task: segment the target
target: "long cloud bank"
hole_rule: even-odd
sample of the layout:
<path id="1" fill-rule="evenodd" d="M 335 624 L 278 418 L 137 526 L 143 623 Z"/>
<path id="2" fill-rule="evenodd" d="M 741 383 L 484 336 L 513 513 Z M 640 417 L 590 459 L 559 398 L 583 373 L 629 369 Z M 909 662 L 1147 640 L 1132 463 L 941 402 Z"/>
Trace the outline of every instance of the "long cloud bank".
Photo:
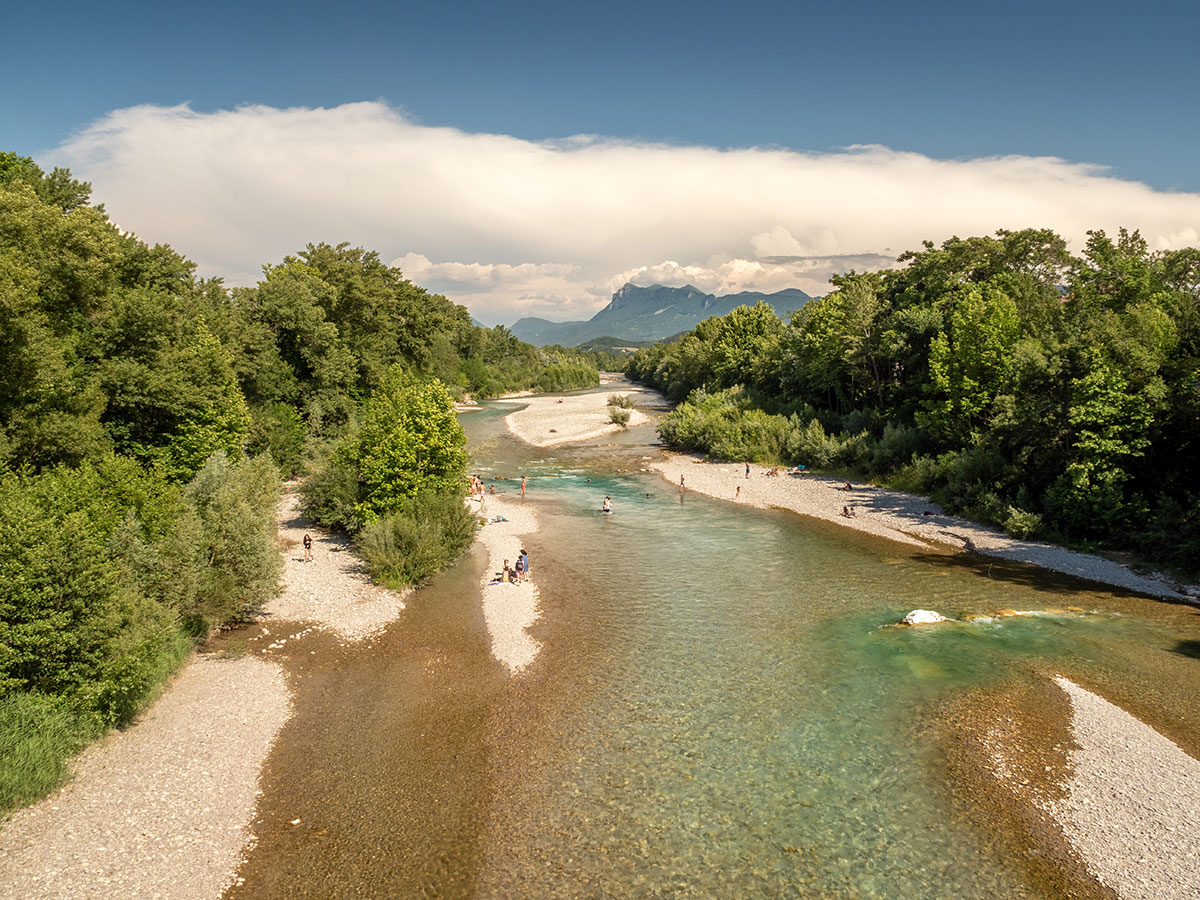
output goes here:
<path id="1" fill-rule="evenodd" d="M 484 321 L 511 321 L 522 314 L 574 319 L 591 315 L 623 282 L 685 284 L 720 293 L 797 287 L 820 294 L 832 272 L 881 267 L 921 241 L 1034 226 L 1053 228 L 1078 246 L 1089 229 L 1139 228 L 1155 249 L 1200 244 L 1200 194 L 1165 193 L 1107 176 L 1102 168 L 1053 158 L 1009 157 L 947 161 L 872 145 L 819 154 L 776 149 L 732 149 L 652 144 L 583 136 L 548 143 L 420 125 L 384 103 L 366 102 L 319 109 L 252 106 L 202 113 L 187 107 L 140 106 L 113 111 L 56 148 L 50 159 L 88 180 L 117 223 L 151 242 L 166 242 L 197 261 L 201 274 L 222 276 L 232 284 L 254 283 L 262 266 L 315 241 L 347 241 L 377 250 L 420 284 L 466 304 Z"/>

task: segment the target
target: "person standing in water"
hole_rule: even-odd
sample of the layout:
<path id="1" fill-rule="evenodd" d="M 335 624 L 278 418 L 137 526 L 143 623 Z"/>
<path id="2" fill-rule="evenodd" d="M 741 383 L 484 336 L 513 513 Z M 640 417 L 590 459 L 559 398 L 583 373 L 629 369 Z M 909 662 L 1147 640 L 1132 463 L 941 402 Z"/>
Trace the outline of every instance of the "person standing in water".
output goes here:
<path id="1" fill-rule="evenodd" d="M 602 512 L 608 513 L 612 511 L 611 497 L 606 496 L 603 502 L 602 507 Z"/>
<path id="2" fill-rule="evenodd" d="M 741 488 L 741 486 L 737 486 L 737 488 L 735 494 L 735 500 L 740 500 Z"/>
<path id="3" fill-rule="evenodd" d="M 526 477 L 524 474 L 521 479 L 521 495 L 523 499 L 526 489 Z"/>
<path id="4" fill-rule="evenodd" d="M 681 490 L 685 490 L 685 475 L 681 473 L 680 480 L 680 486 Z"/>

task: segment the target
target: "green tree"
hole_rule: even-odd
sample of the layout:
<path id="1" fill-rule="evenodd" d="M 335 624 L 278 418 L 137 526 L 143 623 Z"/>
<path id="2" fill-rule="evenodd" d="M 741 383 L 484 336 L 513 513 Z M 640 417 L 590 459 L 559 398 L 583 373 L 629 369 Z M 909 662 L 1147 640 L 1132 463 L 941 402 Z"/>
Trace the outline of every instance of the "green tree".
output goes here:
<path id="1" fill-rule="evenodd" d="M 395 366 L 369 401 L 362 423 L 356 433 L 345 440 L 334 459 L 354 465 L 360 480 L 359 501 L 356 508 L 358 520 L 365 524 L 399 507 L 404 500 L 423 491 L 439 493 L 464 491 L 467 459 L 464 434 L 449 394 L 440 381 L 423 382 Z"/>
<path id="2" fill-rule="evenodd" d="M 710 364 L 716 387 L 727 387 L 740 384 L 778 390 L 780 356 L 780 339 L 783 332 L 783 325 L 771 306 L 762 300 L 753 306 L 739 306 L 724 316 L 714 320 L 708 351 Z"/>
<path id="3" fill-rule="evenodd" d="M 1129 480 L 1128 463 L 1143 454 L 1150 443 L 1148 435 L 1154 412 L 1142 399 L 1128 390 L 1129 386 L 1119 369 L 1093 350 L 1089 355 L 1089 372 L 1072 383 L 1077 397 L 1071 408 L 1070 421 L 1075 430 L 1071 460 L 1051 492 L 1050 499 L 1063 525 L 1086 534 L 1104 533 L 1121 526 L 1130 512 L 1123 487 Z"/>
<path id="4" fill-rule="evenodd" d="M 934 431 L 955 444 L 978 442 L 985 425 L 986 413 L 997 396 L 1010 389 L 1014 362 L 1013 352 L 1019 335 L 1019 323 L 1016 305 L 1004 292 L 988 284 L 963 287 L 954 292 L 946 329 L 938 334 L 931 343 L 929 364 L 933 396 L 924 419 Z"/>

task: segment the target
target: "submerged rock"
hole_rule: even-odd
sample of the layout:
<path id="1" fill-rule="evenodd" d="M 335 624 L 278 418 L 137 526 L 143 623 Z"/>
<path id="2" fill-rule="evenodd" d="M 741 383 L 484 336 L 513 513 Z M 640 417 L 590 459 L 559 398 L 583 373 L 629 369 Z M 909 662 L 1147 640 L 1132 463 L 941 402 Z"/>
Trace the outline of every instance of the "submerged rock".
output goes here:
<path id="1" fill-rule="evenodd" d="M 910 625 L 933 624 L 949 621 L 947 618 L 934 611 L 921 609 L 916 609 L 906 615 L 900 624 Z"/>

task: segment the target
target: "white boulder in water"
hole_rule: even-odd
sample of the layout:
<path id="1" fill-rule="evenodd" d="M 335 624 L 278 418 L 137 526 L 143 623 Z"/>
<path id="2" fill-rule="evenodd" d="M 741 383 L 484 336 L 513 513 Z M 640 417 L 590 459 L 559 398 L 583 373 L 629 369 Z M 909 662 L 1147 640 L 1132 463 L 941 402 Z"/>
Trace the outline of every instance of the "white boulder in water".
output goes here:
<path id="1" fill-rule="evenodd" d="M 933 624 L 949 621 L 947 618 L 934 611 L 921 609 L 916 609 L 907 614 L 900 624 L 910 625 Z"/>

